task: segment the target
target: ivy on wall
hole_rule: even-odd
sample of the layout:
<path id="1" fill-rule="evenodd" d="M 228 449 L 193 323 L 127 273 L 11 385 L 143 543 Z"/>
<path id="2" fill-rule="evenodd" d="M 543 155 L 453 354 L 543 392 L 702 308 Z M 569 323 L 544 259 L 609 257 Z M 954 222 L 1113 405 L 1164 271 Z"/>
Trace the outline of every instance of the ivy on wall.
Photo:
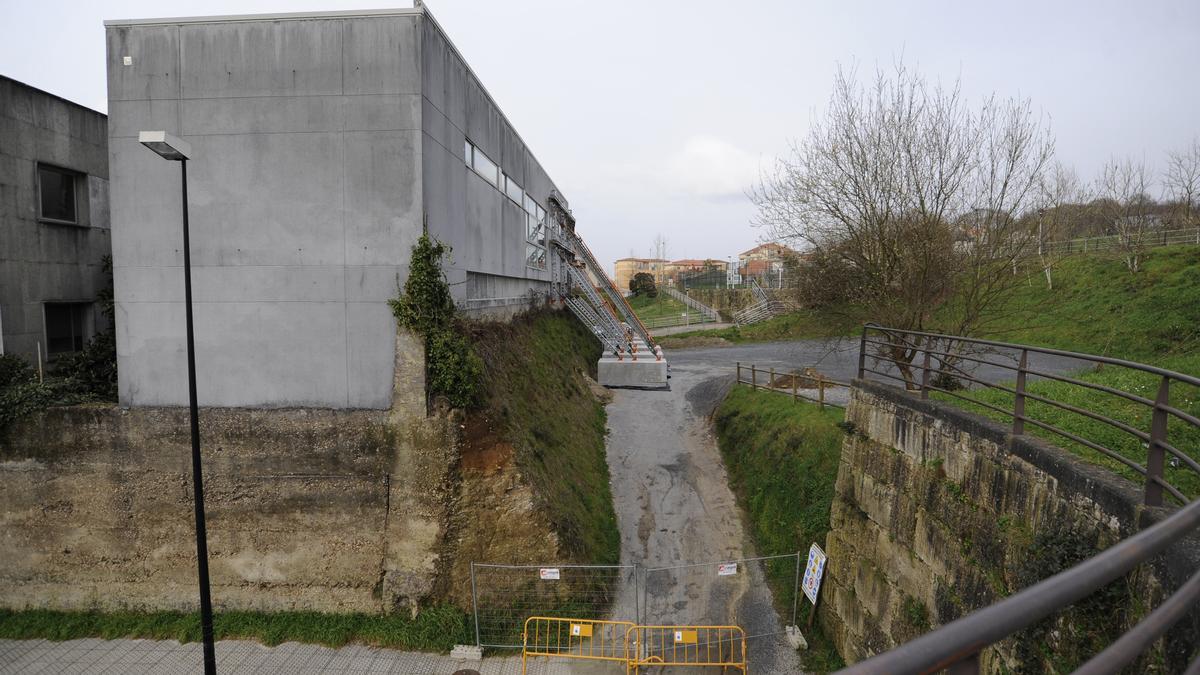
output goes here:
<path id="1" fill-rule="evenodd" d="M 482 363 L 461 330 L 457 313 L 442 267 L 442 258 L 450 252 L 450 247 L 424 233 L 413 248 L 408 277 L 398 298 L 388 302 L 400 325 L 422 336 L 424 340 L 427 371 L 427 387 L 430 394 L 445 396 L 452 406 L 462 408 L 474 407 L 480 400 Z"/>

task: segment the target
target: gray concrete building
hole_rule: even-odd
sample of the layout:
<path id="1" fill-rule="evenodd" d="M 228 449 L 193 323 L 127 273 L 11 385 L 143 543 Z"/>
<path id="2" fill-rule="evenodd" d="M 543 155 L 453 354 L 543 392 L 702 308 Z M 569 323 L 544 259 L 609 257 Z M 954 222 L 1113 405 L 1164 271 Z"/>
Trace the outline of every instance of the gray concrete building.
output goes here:
<path id="1" fill-rule="evenodd" d="M 405 280 L 410 252 L 423 227 L 454 249 L 446 271 L 457 302 L 468 312 L 512 312 L 562 281 L 563 270 L 548 241 L 570 218 L 554 183 L 430 14 L 420 4 L 411 10 L 106 21 L 113 234 L 120 402 L 127 407 L 186 404 L 179 169 L 138 144 L 139 130 L 165 130 L 191 143 L 194 155 L 188 165 L 199 397 L 202 406 L 388 408 L 392 401 L 397 343 L 395 322 L 387 304 Z"/>
<path id="2" fill-rule="evenodd" d="M 106 115 L 0 75 L 0 353 L 17 354 L 34 364 L 40 354 L 44 362 L 81 349 L 94 333 L 107 327 L 107 321 L 96 305 L 97 292 L 109 286 L 101 261 L 110 253 L 108 198 L 108 157 Z"/>

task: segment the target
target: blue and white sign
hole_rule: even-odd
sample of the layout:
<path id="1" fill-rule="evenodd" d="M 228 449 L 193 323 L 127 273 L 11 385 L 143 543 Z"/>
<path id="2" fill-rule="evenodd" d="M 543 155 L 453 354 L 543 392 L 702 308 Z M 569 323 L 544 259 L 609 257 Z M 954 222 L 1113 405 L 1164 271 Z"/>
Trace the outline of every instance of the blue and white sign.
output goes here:
<path id="1" fill-rule="evenodd" d="M 813 604 L 816 604 L 819 591 L 827 558 L 825 552 L 814 542 L 810 548 L 802 584 L 803 591 Z"/>

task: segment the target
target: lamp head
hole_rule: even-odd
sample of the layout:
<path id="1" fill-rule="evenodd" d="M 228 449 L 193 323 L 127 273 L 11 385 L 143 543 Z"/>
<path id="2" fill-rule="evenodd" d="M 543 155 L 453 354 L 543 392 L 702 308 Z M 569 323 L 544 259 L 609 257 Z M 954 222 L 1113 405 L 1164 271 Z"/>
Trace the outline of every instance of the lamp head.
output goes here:
<path id="1" fill-rule="evenodd" d="M 138 137 L 139 142 L 163 158 L 172 161 L 180 161 L 188 159 L 191 153 L 191 148 L 189 144 L 163 131 L 140 131 Z"/>

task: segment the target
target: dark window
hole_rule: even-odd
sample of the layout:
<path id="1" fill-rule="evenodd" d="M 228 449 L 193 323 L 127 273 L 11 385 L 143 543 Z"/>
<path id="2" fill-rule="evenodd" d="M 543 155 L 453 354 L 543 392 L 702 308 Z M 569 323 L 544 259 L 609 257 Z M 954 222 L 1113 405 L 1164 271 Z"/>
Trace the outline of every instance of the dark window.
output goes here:
<path id="1" fill-rule="evenodd" d="M 68 353 L 82 350 L 84 346 L 87 314 L 91 303 L 48 303 L 44 305 L 47 348 L 48 354 Z"/>
<path id="2" fill-rule="evenodd" d="M 78 175 L 74 172 L 45 165 L 38 165 L 40 206 L 39 218 L 70 223 L 77 223 L 76 206 L 76 182 Z"/>

